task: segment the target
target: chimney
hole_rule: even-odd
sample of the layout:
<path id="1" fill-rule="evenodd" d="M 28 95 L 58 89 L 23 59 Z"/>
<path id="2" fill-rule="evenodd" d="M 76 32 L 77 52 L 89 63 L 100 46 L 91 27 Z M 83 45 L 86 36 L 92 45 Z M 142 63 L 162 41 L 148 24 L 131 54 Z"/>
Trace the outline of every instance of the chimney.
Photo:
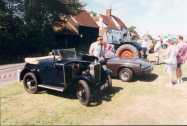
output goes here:
<path id="1" fill-rule="evenodd" d="M 107 9 L 106 12 L 106 16 L 110 17 L 112 14 L 112 9 Z"/>

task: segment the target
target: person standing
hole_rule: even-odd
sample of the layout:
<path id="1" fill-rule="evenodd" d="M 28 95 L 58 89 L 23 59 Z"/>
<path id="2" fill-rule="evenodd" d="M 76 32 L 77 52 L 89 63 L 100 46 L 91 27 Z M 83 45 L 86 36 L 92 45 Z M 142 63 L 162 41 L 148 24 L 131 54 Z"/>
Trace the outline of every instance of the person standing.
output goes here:
<path id="1" fill-rule="evenodd" d="M 175 75 L 177 67 L 177 51 L 178 51 L 177 49 L 175 40 L 171 39 L 169 39 L 168 42 L 168 47 L 166 53 L 166 57 L 165 61 L 166 67 L 166 72 L 168 73 L 169 77 L 169 83 L 172 84 L 176 84 L 175 77 Z"/>
<path id="2" fill-rule="evenodd" d="M 103 37 L 101 36 L 100 35 L 97 39 L 97 41 L 92 43 L 89 50 L 89 55 L 94 56 L 96 57 L 100 60 L 105 58 L 105 53 L 104 55 L 105 49 L 104 47 L 105 43 L 103 40 Z"/>
<path id="3" fill-rule="evenodd" d="M 103 42 L 103 37 L 101 36 L 100 35 L 97 39 L 97 41 L 92 43 L 89 50 L 89 55 L 97 57 L 101 64 L 102 64 L 102 68 L 105 69 L 103 70 L 107 72 L 107 74 L 111 74 L 111 71 L 107 68 L 106 64 L 106 60 L 109 58 L 113 57 L 114 55 L 113 50 L 113 46 L 111 44 L 107 44 L 104 40 Z"/>
<path id="4" fill-rule="evenodd" d="M 178 51 L 177 58 L 177 68 L 176 73 L 177 79 L 177 83 L 180 84 L 182 83 L 182 71 L 181 67 L 184 62 L 184 60 L 185 60 L 183 56 L 185 55 L 186 52 L 187 54 L 185 47 L 184 49 L 185 45 L 185 44 L 183 40 L 183 36 L 178 36 L 177 41 L 177 47 Z"/>
<path id="5" fill-rule="evenodd" d="M 97 39 L 97 41 L 92 43 L 89 50 L 89 55 L 97 57 L 99 60 L 104 60 L 112 57 L 115 56 L 114 53 L 114 49 L 113 45 L 108 43 L 104 41 L 103 42 L 103 37 L 101 36 L 100 35 Z"/>
<path id="6" fill-rule="evenodd" d="M 141 45 L 143 53 L 143 58 L 146 59 L 147 59 L 148 54 L 149 50 L 148 51 L 149 47 L 149 39 L 146 37 L 145 37 Z"/>
<path id="7" fill-rule="evenodd" d="M 156 64 L 158 65 L 160 62 L 160 52 L 162 44 L 161 40 L 159 39 L 161 38 L 157 38 L 156 41 L 156 45 L 154 47 L 154 51 L 156 59 Z"/>

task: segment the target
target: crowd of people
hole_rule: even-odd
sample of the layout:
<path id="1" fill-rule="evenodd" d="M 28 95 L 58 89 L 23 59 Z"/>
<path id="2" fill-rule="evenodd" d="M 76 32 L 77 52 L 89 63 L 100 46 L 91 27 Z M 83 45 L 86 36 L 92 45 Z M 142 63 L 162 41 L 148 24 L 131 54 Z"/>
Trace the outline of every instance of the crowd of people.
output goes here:
<path id="1" fill-rule="evenodd" d="M 186 58 L 187 60 L 187 43 L 183 41 L 183 36 L 179 36 L 176 38 L 170 38 L 167 40 L 167 48 L 165 50 L 165 55 L 164 53 L 165 58 L 164 61 L 165 65 L 165 69 L 169 76 L 169 84 L 181 84 L 183 83 L 182 78 L 182 69 L 181 67 L 183 63 L 184 65 Z M 108 43 L 104 41 L 102 36 L 97 37 L 97 41 L 91 44 L 89 51 L 89 55 L 90 55 L 98 57 L 99 60 L 104 60 L 111 57 L 115 56 L 115 52 L 114 47 L 113 45 Z M 156 40 L 156 43 L 154 47 L 154 53 L 157 58 L 157 61 L 159 61 L 160 53 L 161 48 L 165 47 L 166 45 L 163 45 L 163 43 L 160 37 L 159 36 Z M 147 57 L 149 54 L 149 43 L 147 38 L 146 37 L 142 43 L 141 43 L 143 54 L 144 54 L 142 58 L 147 59 Z"/>
<path id="2" fill-rule="evenodd" d="M 166 53 L 166 57 L 165 61 L 166 65 L 166 70 L 169 75 L 170 79 L 169 78 L 169 83 L 174 84 L 181 84 L 182 82 L 182 64 L 184 64 L 186 59 L 187 59 L 187 43 L 185 43 L 182 36 L 178 36 L 177 39 L 169 39 L 168 42 L 168 47 Z"/>

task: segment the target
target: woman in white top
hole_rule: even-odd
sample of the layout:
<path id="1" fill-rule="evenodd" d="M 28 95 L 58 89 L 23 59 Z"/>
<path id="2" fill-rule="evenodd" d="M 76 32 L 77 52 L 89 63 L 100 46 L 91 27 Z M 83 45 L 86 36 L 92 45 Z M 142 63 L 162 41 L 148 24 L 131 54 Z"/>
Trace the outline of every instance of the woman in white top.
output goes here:
<path id="1" fill-rule="evenodd" d="M 169 44 L 166 54 L 166 58 L 165 60 L 166 66 L 166 72 L 168 73 L 169 77 L 169 83 L 174 84 L 176 84 L 175 79 L 176 79 L 175 76 L 176 71 L 177 67 L 177 54 L 178 50 L 177 49 L 175 40 L 171 39 L 168 41 L 168 45 Z"/>

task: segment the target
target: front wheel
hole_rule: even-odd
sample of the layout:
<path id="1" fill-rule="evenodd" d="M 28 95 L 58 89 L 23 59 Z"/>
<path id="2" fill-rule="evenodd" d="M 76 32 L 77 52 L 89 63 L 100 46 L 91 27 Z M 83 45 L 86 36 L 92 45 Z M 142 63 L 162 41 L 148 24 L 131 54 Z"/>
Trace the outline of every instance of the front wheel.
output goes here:
<path id="1" fill-rule="evenodd" d="M 89 87 L 86 81 L 82 80 L 80 80 L 79 79 L 77 88 L 76 93 L 77 97 L 82 104 L 88 106 L 90 102 L 91 96 L 91 92 Z"/>
<path id="2" fill-rule="evenodd" d="M 23 83 L 25 90 L 29 93 L 34 94 L 38 92 L 38 82 L 36 77 L 34 73 L 28 72 L 30 73 L 26 73 L 23 78 Z"/>
<path id="3" fill-rule="evenodd" d="M 112 79 L 110 75 L 108 75 L 107 78 L 106 82 L 108 85 L 107 91 L 108 89 L 108 91 L 112 89 Z"/>
<path id="4" fill-rule="evenodd" d="M 119 72 L 119 80 L 120 78 L 123 82 L 127 82 L 132 80 L 133 75 L 133 71 L 131 69 L 127 68 L 122 68 Z"/>

